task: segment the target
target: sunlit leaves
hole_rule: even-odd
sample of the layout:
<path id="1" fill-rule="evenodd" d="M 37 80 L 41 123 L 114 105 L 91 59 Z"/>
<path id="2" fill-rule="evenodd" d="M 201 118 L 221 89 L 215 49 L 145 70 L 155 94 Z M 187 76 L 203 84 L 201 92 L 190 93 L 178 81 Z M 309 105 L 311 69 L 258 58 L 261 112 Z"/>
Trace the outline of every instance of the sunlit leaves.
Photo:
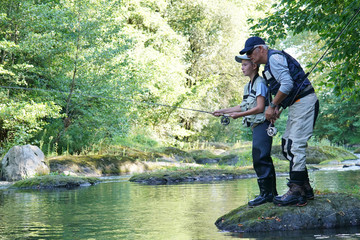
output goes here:
<path id="1" fill-rule="evenodd" d="M 58 118 L 62 115 L 59 114 L 60 107 L 51 102 L 45 103 L 26 102 L 6 101 L 8 102 L 1 101 L 0 106 L 0 120 L 2 131 L 6 133 L 6 136 L 2 136 L 1 143 L 1 147 L 4 147 L 4 143 L 5 145 L 10 146 L 17 144 L 27 144 L 30 139 L 44 127 L 48 123 L 43 119 L 48 118 Z M 2 96 L 1 100 L 4 100 L 4 97 Z"/>

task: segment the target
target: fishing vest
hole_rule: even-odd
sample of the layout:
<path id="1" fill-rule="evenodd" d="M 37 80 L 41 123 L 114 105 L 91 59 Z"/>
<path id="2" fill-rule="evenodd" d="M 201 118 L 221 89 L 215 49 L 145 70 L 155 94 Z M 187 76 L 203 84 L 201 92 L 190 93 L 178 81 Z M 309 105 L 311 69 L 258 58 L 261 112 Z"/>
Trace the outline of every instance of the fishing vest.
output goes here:
<path id="1" fill-rule="evenodd" d="M 312 89 L 311 84 L 302 68 L 297 60 L 296 60 L 284 51 L 281 51 L 269 49 L 268 52 L 268 57 L 267 62 L 264 68 L 263 75 L 267 82 L 269 86 L 269 89 L 272 95 L 276 95 L 280 87 L 280 83 L 276 80 L 270 69 L 270 63 L 269 58 L 274 54 L 280 54 L 285 56 L 288 66 L 291 77 L 293 81 L 293 87 L 291 91 L 288 95 L 280 104 L 284 109 L 292 104 L 298 99 L 295 95 L 300 93 L 307 87 Z"/>
<path id="2" fill-rule="evenodd" d="M 244 95 L 242 103 L 240 105 L 241 111 L 244 112 L 253 108 L 256 107 L 257 103 L 256 98 L 256 93 L 257 85 L 263 82 L 266 86 L 266 81 L 261 77 L 258 75 L 256 75 L 254 80 L 252 86 L 251 85 L 251 82 L 247 83 L 244 88 Z M 265 114 L 266 107 L 265 108 L 264 112 L 252 115 L 244 116 L 243 118 L 243 122 L 244 126 L 249 127 L 254 124 L 257 123 L 261 123 L 265 121 Z M 249 89 L 250 85 L 251 87 L 251 88 L 250 92 Z M 268 106 L 267 102 L 266 102 L 266 106 Z"/>

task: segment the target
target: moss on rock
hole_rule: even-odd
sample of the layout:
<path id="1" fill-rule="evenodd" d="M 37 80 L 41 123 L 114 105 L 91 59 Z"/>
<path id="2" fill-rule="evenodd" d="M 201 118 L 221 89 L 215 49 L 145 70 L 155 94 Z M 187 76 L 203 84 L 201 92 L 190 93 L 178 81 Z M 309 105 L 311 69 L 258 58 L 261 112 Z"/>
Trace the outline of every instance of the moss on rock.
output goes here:
<path id="1" fill-rule="evenodd" d="M 244 178 L 255 177 L 255 173 L 251 167 L 235 168 L 225 168 L 221 169 L 213 168 L 202 168 L 196 167 L 192 168 L 191 167 L 187 168 L 181 168 L 170 170 L 161 171 L 157 171 L 149 173 L 136 174 L 130 178 L 130 181 L 145 184 L 154 185 L 167 184 L 171 184 L 183 182 L 203 182 L 223 180 L 237 179 Z"/>
<path id="2" fill-rule="evenodd" d="M 18 181 L 13 184 L 11 188 L 32 189 L 55 188 L 69 188 L 78 187 L 84 185 L 93 185 L 100 181 L 98 178 L 90 177 L 78 177 L 74 176 L 54 175 L 43 175 L 45 176 L 41 176 L 22 180 Z"/>
<path id="3" fill-rule="evenodd" d="M 341 227 L 356 226 L 360 226 L 360 203 L 358 195 L 352 195 L 336 193 L 332 193 L 320 194 L 318 193 L 313 201 L 308 201 L 307 206 L 301 207 L 288 206 L 286 207 L 280 207 L 270 203 L 251 208 L 245 205 L 231 211 L 217 220 L 215 224 L 220 230 L 232 232 L 260 232 L 279 231 L 294 230 L 317 229 L 328 229 Z"/>
<path id="4" fill-rule="evenodd" d="M 173 155 L 184 157 L 190 157 L 191 155 L 187 152 L 174 147 L 163 147 L 159 149 L 160 152 L 165 154 L 169 156 L 175 156 Z"/>

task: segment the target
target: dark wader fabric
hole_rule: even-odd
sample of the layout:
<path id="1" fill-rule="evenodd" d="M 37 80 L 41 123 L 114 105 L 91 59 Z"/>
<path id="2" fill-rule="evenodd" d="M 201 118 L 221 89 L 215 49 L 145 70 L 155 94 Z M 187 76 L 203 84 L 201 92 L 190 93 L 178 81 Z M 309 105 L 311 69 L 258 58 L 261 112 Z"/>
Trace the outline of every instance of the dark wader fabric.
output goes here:
<path id="1" fill-rule="evenodd" d="M 257 175 L 258 179 L 272 178 L 275 174 L 274 166 L 272 160 L 271 155 L 272 137 L 268 136 L 266 130 L 269 126 L 270 122 L 266 120 L 265 122 L 261 123 L 253 128 L 253 135 L 252 133 L 253 139 L 252 149 L 253 165 L 254 169 Z"/>

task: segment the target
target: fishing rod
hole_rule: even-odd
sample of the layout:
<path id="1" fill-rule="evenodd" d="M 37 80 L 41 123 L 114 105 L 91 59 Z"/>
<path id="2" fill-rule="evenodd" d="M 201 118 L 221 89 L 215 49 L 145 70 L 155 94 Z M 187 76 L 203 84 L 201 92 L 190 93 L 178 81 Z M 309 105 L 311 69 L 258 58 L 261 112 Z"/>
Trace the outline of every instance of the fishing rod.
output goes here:
<path id="1" fill-rule="evenodd" d="M 171 108 L 175 109 L 179 109 L 183 110 L 190 111 L 205 113 L 213 115 L 212 112 L 201 110 L 196 109 L 186 108 L 159 103 L 155 103 L 146 101 L 137 101 L 132 99 L 122 98 L 107 97 L 98 95 L 91 95 L 79 93 L 76 93 L 76 92 L 72 94 L 79 96 L 83 96 L 93 98 L 100 98 L 109 100 L 122 101 L 127 101 L 140 104 L 144 104 L 158 106 Z M 70 94 L 70 92 L 68 92 L 57 90 L 50 89 L 30 88 L 21 87 L 7 86 L 0 86 L 0 88 L 9 89 L 23 90 L 30 91 L 37 91 L 52 92 L 64 94 Z M 229 124 L 230 120 L 229 115 L 225 114 L 221 116 L 221 124 L 225 126 Z"/>
<path id="2" fill-rule="evenodd" d="M 354 20 L 360 12 L 360 7 L 351 18 L 347 24 L 345 25 L 337 36 L 331 43 L 330 45 L 323 54 L 314 65 L 310 71 L 305 74 L 304 78 L 294 97 L 291 102 L 293 102 L 295 99 L 308 76 L 313 72 L 316 67 L 322 60 L 327 54 L 328 52 L 332 47 L 335 43 L 345 31 L 348 27 Z"/>
<path id="3" fill-rule="evenodd" d="M 342 29 L 338 35 L 336 37 L 331 43 L 330 45 L 323 54 L 314 65 L 311 69 L 310 71 L 305 74 L 303 79 L 292 100 L 291 103 L 293 103 L 305 81 L 309 75 L 313 72 L 316 67 L 322 60 L 327 54 L 330 49 L 332 48 L 335 43 L 345 31 L 354 20 L 360 12 L 360 7 L 351 18 L 348 22 Z M 270 124 L 267 130 L 268 135 L 270 136 L 274 136 L 277 134 L 277 130 L 274 124 Z M 283 109 L 279 109 L 279 114 L 281 113 Z"/>

